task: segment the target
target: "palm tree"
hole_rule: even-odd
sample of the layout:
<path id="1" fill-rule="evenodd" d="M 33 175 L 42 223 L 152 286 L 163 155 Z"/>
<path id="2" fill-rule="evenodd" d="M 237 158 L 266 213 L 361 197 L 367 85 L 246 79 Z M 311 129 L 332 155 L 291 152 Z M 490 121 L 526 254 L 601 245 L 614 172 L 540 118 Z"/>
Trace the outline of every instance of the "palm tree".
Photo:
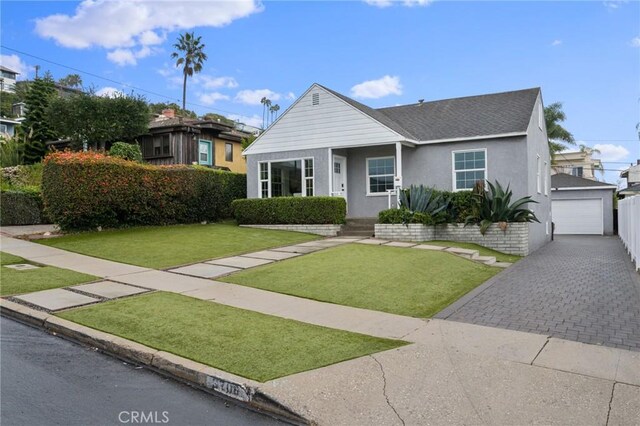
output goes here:
<path id="1" fill-rule="evenodd" d="M 275 119 L 277 119 L 278 115 L 278 111 L 280 110 L 280 106 L 277 104 L 275 105 L 274 105 Z"/>
<path id="2" fill-rule="evenodd" d="M 267 113 L 266 117 L 267 119 L 266 127 L 270 126 L 269 125 L 269 112 L 271 109 L 272 102 L 268 99 L 266 99 L 265 102 L 265 106 Z"/>
<path id="3" fill-rule="evenodd" d="M 188 33 L 188 32 L 179 36 L 176 43 L 172 46 L 178 51 L 171 53 L 171 58 L 176 59 L 176 67 L 183 66 L 183 95 L 182 110 L 186 109 L 186 91 L 187 77 L 191 77 L 195 73 L 199 73 L 202 69 L 203 63 L 207 60 L 207 56 L 203 50 L 205 45 L 201 43 L 201 37 L 195 37 L 194 32 Z"/>
<path id="4" fill-rule="evenodd" d="M 265 115 L 267 98 L 265 97 L 263 97 L 260 102 L 263 106 L 263 119 L 262 128 L 264 131 L 265 125 Z"/>
<path id="5" fill-rule="evenodd" d="M 549 150 L 553 159 L 556 153 L 568 148 L 565 144 L 575 145 L 575 141 L 573 135 L 560 124 L 566 120 L 566 116 L 562 108 L 562 103 L 556 102 L 544 108 L 544 114 L 548 137 Z"/>

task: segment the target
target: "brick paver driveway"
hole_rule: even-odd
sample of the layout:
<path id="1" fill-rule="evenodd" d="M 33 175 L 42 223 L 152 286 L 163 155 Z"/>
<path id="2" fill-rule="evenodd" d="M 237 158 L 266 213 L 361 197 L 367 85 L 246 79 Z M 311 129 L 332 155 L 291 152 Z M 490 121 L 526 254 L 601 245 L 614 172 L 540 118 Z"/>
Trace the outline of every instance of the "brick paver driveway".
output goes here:
<path id="1" fill-rule="evenodd" d="M 438 318 L 543 334 L 586 343 L 598 344 L 640 351 L 640 281 L 618 237 L 582 236 L 557 236 L 556 240 L 501 273 L 436 316 Z"/>

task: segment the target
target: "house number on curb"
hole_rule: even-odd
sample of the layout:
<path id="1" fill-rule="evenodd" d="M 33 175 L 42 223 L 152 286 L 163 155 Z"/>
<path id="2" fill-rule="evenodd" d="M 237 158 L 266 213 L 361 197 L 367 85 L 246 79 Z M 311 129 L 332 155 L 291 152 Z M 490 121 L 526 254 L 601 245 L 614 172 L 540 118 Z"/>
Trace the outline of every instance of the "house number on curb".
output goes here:
<path id="1" fill-rule="evenodd" d="M 210 376 L 206 377 L 206 387 L 213 390 L 241 401 L 248 402 L 251 400 L 251 396 L 247 389 L 240 385 L 223 380 Z"/>

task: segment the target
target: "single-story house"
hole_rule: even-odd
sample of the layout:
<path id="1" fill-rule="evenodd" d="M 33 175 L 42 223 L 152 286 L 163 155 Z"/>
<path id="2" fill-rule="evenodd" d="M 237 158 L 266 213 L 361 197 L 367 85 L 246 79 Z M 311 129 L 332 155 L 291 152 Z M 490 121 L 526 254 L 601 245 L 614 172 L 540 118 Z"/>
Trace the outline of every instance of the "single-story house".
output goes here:
<path id="1" fill-rule="evenodd" d="M 149 127 L 149 134 L 138 138 L 144 159 L 148 163 L 161 165 L 176 164 L 196 164 L 227 169 L 233 172 L 246 173 L 246 161 L 242 154 L 242 141 L 248 134 L 235 130 L 233 126 L 218 121 L 193 119 L 175 116 L 172 110 L 165 110 L 161 116 L 150 122 Z"/>
<path id="2" fill-rule="evenodd" d="M 550 240 L 551 203 L 549 194 L 550 160 L 540 88 L 451 99 L 374 109 L 319 84 L 313 84 L 302 96 L 244 151 L 247 158 L 247 197 L 308 196 L 340 196 L 347 200 L 348 218 L 375 218 L 379 212 L 396 203 L 390 193 L 398 187 L 421 184 L 451 191 L 471 190 L 477 180 L 497 181 L 512 188 L 514 200 L 529 195 L 538 203 L 529 205 L 540 221 L 529 226 L 530 253 Z"/>
<path id="3" fill-rule="evenodd" d="M 555 234 L 575 234 L 612 235 L 614 231 L 613 208 L 613 198 L 618 186 L 606 183 L 562 173 L 551 176 L 552 219 L 555 229 Z"/>

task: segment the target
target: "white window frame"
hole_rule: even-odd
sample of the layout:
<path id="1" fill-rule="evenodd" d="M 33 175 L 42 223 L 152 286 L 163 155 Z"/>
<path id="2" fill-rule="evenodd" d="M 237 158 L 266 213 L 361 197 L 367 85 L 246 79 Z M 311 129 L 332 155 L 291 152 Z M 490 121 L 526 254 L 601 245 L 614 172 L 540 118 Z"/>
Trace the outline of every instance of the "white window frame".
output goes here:
<path id="1" fill-rule="evenodd" d="M 396 163 L 395 156 L 384 156 L 380 157 L 368 157 L 365 159 L 366 163 L 365 165 L 366 169 L 366 196 L 388 196 L 388 191 L 382 192 L 370 192 L 370 178 L 371 176 L 369 172 L 369 160 L 393 159 L 393 164 L 394 170 L 392 176 L 395 182 L 396 172 Z M 372 175 L 375 176 L 390 176 L 387 174 L 382 175 Z"/>
<path id="2" fill-rule="evenodd" d="M 543 169 L 544 175 L 544 195 L 548 197 L 549 189 L 549 176 L 550 174 L 549 165 L 547 161 L 545 161 L 544 164 L 544 171 Z"/>
<path id="3" fill-rule="evenodd" d="M 295 158 L 277 159 L 265 161 L 260 161 L 257 163 L 258 173 L 258 198 L 262 198 L 262 184 L 265 180 L 261 178 L 260 168 L 261 164 L 267 164 L 268 186 L 268 198 L 272 198 L 271 167 L 271 163 L 276 163 L 292 161 L 301 161 L 301 196 L 306 198 L 306 186 L 307 180 L 312 180 L 312 184 L 313 192 L 311 196 L 315 196 L 315 191 L 316 187 L 315 180 L 316 171 L 315 166 L 315 161 L 314 157 L 302 157 L 300 158 Z M 311 177 L 306 176 L 305 160 L 312 160 L 313 176 Z"/>
<path id="4" fill-rule="evenodd" d="M 479 148 L 475 149 L 459 150 L 452 151 L 451 159 L 452 171 L 452 184 L 453 192 L 464 191 L 472 191 L 472 188 L 457 188 L 456 172 L 467 171 L 478 171 L 483 170 L 485 175 L 484 179 L 487 183 L 489 174 L 488 173 L 488 161 L 487 148 Z M 485 167 L 482 169 L 471 169 L 455 170 L 455 154 L 459 153 L 472 152 L 477 152 L 479 151 L 484 151 L 485 155 Z"/>
<path id="5" fill-rule="evenodd" d="M 542 173 L 541 169 L 542 165 L 541 159 L 539 154 L 536 157 L 536 174 L 537 192 L 539 195 L 542 191 Z"/>

